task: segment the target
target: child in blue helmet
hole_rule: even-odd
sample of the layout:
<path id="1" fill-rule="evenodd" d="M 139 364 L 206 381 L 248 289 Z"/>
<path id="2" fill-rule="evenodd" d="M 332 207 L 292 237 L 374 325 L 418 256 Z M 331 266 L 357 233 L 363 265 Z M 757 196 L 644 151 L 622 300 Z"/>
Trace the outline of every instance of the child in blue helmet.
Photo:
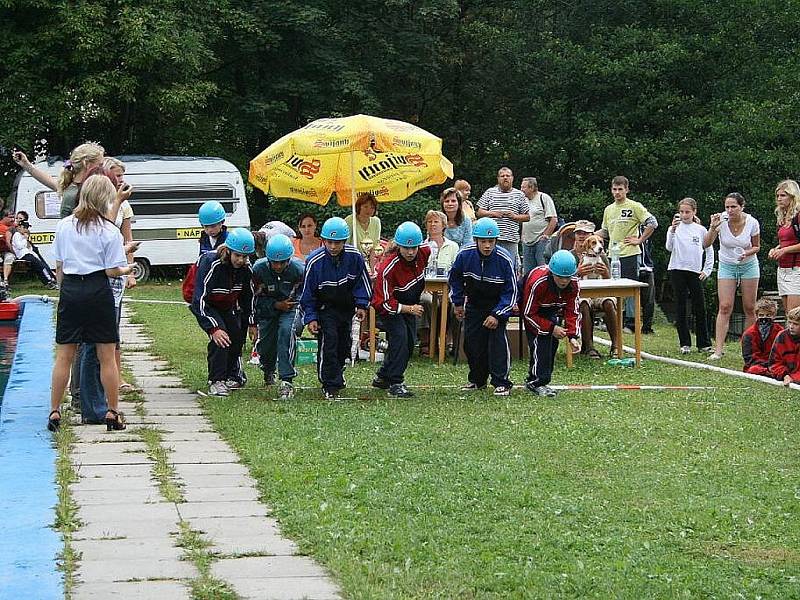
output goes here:
<path id="1" fill-rule="evenodd" d="M 371 283 L 362 254 L 353 247 L 345 244 L 350 234 L 349 227 L 343 218 L 333 217 L 324 222 L 321 232 L 323 246 L 308 255 L 300 303 L 305 323 L 311 332 L 319 337 L 317 360 L 318 375 L 326 400 L 336 400 L 339 390 L 345 387 L 343 371 L 346 359 L 350 356 L 351 340 L 351 325 L 354 314 L 363 321 L 371 298 Z"/>
<path id="2" fill-rule="evenodd" d="M 200 243 L 199 253 L 201 256 L 206 253 L 215 250 L 223 244 L 227 236 L 227 229 L 224 223 L 226 216 L 225 210 L 221 203 L 217 201 L 207 201 L 200 208 L 198 212 L 198 219 L 203 229 L 200 238 Z"/>
<path id="3" fill-rule="evenodd" d="M 423 245 L 422 232 L 417 224 L 405 221 L 396 230 L 394 241 L 397 251 L 388 253 L 378 268 L 372 304 L 381 317 L 389 345 L 383 364 L 372 383 L 375 388 L 388 389 L 389 394 L 396 397 L 410 397 L 414 394 L 404 385 L 404 373 L 414 349 L 417 320 L 423 313 L 420 297 L 425 287 L 425 272 L 431 253 L 430 245 Z"/>
<path id="4" fill-rule="evenodd" d="M 266 246 L 266 257 L 257 260 L 253 268 L 253 281 L 256 295 L 255 312 L 258 329 L 258 341 L 257 348 L 266 386 L 272 385 L 275 380 L 276 361 L 281 383 L 279 393 L 280 399 L 290 399 L 293 395 L 292 383 L 297 374 L 294 364 L 296 353 L 296 338 L 294 332 L 294 323 L 305 270 L 303 262 L 293 256 L 294 247 L 290 239 L 284 234 L 277 234 L 270 238 Z"/>
<path id="5" fill-rule="evenodd" d="M 452 265 L 449 276 L 450 298 L 457 319 L 464 322 L 464 349 L 469 365 L 468 384 L 462 387 L 462 391 L 473 391 L 485 388 L 489 376 L 496 396 L 508 396 L 513 385 L 509 378 L 510 370 L 510 353 L 506 330 L 506 324 L 517 302 L 517 291 L 514 258 L 503 248 L 496 245 L 500 234 L 498 224 L 489 217 L 483 217 L 474 224 L 472 231 L 474 242 L 463 246 Z"/>
<path id="6" fill-rule="evenodd" d="M 255 336 L 254 307 L 254 294 L 251 269 L 248 257 L 254 250 L 254 237 L 247 229 L 237 228 L 228 232 L 225 244 L 214 251 L 208 252 L 201 257 L 198 264 L 194 294 L 190 309 L 197 319 L 199 324 L 209 337 L 208 351 L 208 377 L 211 396 L 229 396 L 229 391 L 243 387 L 246 379 L 241 360 L 242 348 L 248 331 Z"/>
<path id="7" fill-rule="evenodd" d="M 522 293 L 522 315 L 524 319 L 529 349 L 529 372 L 525 388 L 539 396 L 551 397 L 556 395 L 556 391 L 549 387 L 559 340 L 567 338 L 575 352 L 579 351 L 580 343 L 578 338 L 580 329 L 579 290 L 577 261 L 573 253 L 567 250 L 559 250 L 552 255 L 548 264 L 535 268 L 521 281 Z"/>

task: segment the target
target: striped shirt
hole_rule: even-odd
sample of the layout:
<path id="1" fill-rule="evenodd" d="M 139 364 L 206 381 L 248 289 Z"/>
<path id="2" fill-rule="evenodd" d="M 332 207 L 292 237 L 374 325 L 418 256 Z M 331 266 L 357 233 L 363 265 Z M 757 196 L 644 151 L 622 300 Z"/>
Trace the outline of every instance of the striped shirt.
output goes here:
<path id="1" fill-rule="evenodd" d="M 518 189 L 512 188 L 507 192 L 502 192 L 498 185 L 486 190 L 478 202 L 478 208 L 488 211 L 510 211 L 518 215 L 529 214 L 529 205 L 528 200 L 524 193 Z M 500 234 L 499 240 L 507 242 L 516 243 L 520 242 L 520 223 L 512 219 L 503 217 L 495 219 L 498 225 Z"/>

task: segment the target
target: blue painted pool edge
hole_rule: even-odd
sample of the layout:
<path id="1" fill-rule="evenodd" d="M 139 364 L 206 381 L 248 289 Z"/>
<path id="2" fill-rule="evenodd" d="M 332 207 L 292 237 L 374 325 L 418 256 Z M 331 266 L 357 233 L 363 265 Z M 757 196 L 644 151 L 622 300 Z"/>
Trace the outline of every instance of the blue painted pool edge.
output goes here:
<path id="1" fill-rule="evenodd" d="M 56 567 L 57 554 L 62 550 L 61 537 L 52 527 L 55 519 L 54 507 L 57 503 L 55 476 L 56 451 L 50 434 L 46 429 L 46 421 L 49 410 L 50 380 L 53 363 L 54 333 L 53 306 L 38 301 L 26 303 L 19 327 L 17 346 L 0 413 L 0 600 L 34 598 L 44 600 L 64 598 L 62 574 Z"/>

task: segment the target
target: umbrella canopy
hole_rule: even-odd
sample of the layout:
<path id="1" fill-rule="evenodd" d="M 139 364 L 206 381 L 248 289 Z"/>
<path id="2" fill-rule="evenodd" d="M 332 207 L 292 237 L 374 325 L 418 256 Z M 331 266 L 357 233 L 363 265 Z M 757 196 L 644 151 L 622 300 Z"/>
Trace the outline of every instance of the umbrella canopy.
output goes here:
<path id="1" fill-rule="evenodd" d="M 441 139 L 420 128 L 405 122 L 362 115 L 348 117 L 319 119 L 279 139 L 250 162 L 249 181 L 258 188 L 277 197 L 293 198 L 325 206 L 334 192 L 341 206 L 353 205 L 357 193 L 370 192 L 381 202 L 403 200 L 421 188 L 442 183 L 453 176 L 453 165 L 441 152 Z"/>

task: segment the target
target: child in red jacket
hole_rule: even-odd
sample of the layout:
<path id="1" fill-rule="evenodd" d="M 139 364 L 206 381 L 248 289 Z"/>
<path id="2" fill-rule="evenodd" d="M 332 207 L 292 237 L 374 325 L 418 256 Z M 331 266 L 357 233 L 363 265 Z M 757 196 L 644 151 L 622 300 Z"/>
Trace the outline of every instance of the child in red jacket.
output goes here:
<path id="1" fill-rule="evenodd" d="M 800 306 L 788 311 L 787 318 L 787 329 L 781 332 L 776 338 L 771 350 L 769 371 L 772 376 L 781 381 L 787 386 L 791 383 L 800 383 Z"/>
<path id="2" fill-rule="evenodd" d="M 580 328 L 579 295 L 576 258 L 569 250 L 558 250 L 551 258 L 548 266 L 541 266 L 531 271 L 523 281 L 522 305 L 530 358 L 526 388 L 538 396 L 551 397 L 556 395 L 556 391 L 549 387 L 559 340 L 566 337 L 576 353 L 580 348 L 579 334 Z"/>
<path id="3" fill-rule="evenodd" d="M 397 253 L 388 254 L 378 268 L 371 305 L 381 317 L 389 345 L 382 365 L 372 383 L 373 388 L 387 389 L 390 395 L 403 398 L 415 395 L 404 384 L 404 374 L 413 351 L 418 317 L 422 315 L 420 297 L 425 285 L 425 272 L 431 252 L 430 247 L 424 244 L 420 227 L 411 222 L 405 222 L 398 226 L 394 237 Z"/>
<path id="4" fill-rule="evenodd" d="M 742 354 L 744 362 L 743 370 L 748 373 L 770 377 L 769 368 L 769 357 L 775 339 L 780 332 L 784 330 L 782 326 L 774 322 L 777 312 L 777 303 L 767 298 L 762 298 L 755 304 L 756 322 L 743 333 L 741 341 L 742 347 Z"/>

